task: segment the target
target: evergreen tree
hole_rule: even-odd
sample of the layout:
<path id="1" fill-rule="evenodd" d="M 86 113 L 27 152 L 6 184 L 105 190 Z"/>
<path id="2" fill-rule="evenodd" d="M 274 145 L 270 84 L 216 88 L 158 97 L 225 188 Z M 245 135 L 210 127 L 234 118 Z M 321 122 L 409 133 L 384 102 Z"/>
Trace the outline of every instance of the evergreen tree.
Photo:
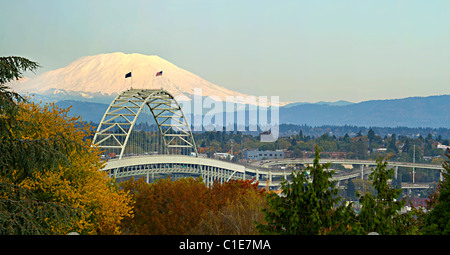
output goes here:
<path id="1" fill-rule="evenodd" d="M 371 127 L 368 132 L 368 135 L 367 136 L 369 140 L 369 146 L 371 145 L 374 140 L 376 135 L 375 134 L 375 133 Z"/>
<path id="2" fill-rule="evenodd" d="M 16 177 L 16 181 L 18 182 L 31 175 L 32 171 L 46 167 L 52 167 L 56 161 L 64 160 L 65 158 L 61 152 L 67 151 L 71 144 L 66 142 L 63 138 L 59 137 L 46 139 L 33 140 L 16 137 L 17 131 L 37 128 L 28 121 L 18 119 L 19 111 L 24 111 L 17 104 L 26 100 L 23 97 L 15 92 L 10 90 L 4 84 L 15 79 L 21 78 L 24 71 L 33 71 L 40 66 L 37 63 L 21 57 L 0 57 L 0 140 L 0 152 L 2 156 L 0 159 L 0 175 L 7 178 L 15 171 Z"/>
<path id="3" fill-rule="evenodd" d="M 18 137 L 17 134 L 25 130 L 35 130 L 39 128 L 33 123 L 19 118 L 20 111 L 24 111 L 17 103 L 26 101 L 23 97 L 10 89 L 5 83 L 21 78 L 24 72 L 33 71 L 38 68 L 40 64 L 21 57 L 0 57 L 0 155 L 0 211 L 0 234 L 50 234 L 54 232 L 44 219 L 50 218 L 63 223 L 78 215 L 78 211 L 58 203 L 46 202 L 41 198 L 18 184 L 27 178 L 32 177 L 34 172 L 70 164 L 65 154 L 80 146 L 61 136 L 56 136 L 43 139 L 29 139 L 25 137 Z"/>
<path id="4" fill-rule="evenodd" d="M 411 145 L 410 146 L 410 141 L 407 137 L 404 145 L 402 149 L 402 152 L 407 153 L 409 152 Z"/>
<path id="5" fill-rule="evenodd" d="M 408 215 L 402 215 L 399 213 L 406 201 L 397 201 L 401 192 L 401 188 L 395 188 L 388 184 L 388 180 L 391 179 L 394 173 L 394 168 L 387 169 L 387 161 L 383 162 L 383 160 L 380 156 L 377 160 L 377 166 L 369 177 L 373 182 L 376 192 L 376 196 L 374 196 L 370 193 L 367 193 L 360 197 L 360 202 L 362 205 L 361 213 L 358 215 L 358 219 L 366 233 L 372 232 L 376 232 L 380 234 L 407 234 L 409 224 L 411 224 Z"/>
<path id="6" fill-rule="evenodd" d="M 350 198 L 348 199 L 353 200 L 355 198 L 356 194 L 356 190 L 354 182 L 350 179 L 348 180 L 347 181 L 346 194 L 347 198 Z"/>
<path id="7" fill-rule="evenodd" d="M 450 175 L 449 173 L 450 169 L 450 162 L 449 164 L 450 156 L 450 150 L 447 150 L 446 156 L 447 158 L 443 165 L 444 169 L 442 172 L 444 179 L 443 181 L 439 183 L 438 192 L 437 202 L 429 213 L 425 217 L 425 234 L 433 234 L 449 235 L 450 233 Z"/>
<path id="8" fill-rule="evenodd" d="M 345 133 L 344 138 L 344 140 L 349 140 L 350 138 L 348 134 L 349 133 Z"/>
<path id="9" fill-rule="evenodd" d="M 303 132 L 300 128 L 299 135 L 299 140 L 302 141 L 304 140 Z"/>
<path id="10" fill-rule="evenodd" d="M 303 171 L 291 173 L 292 180 L 291 184 L 285 180 L 282 184 L 282 197 L 275 194 L 268 195 L 268 209 L 264 209 L 267 225 L 259 225 L 258 227 L 263 233 L 278 234 L 303 234 L 307 235 L 326 234 L 340 234 L 357 233 L 358 229 L 354 224 L 355 217 L 351 208 L 344 205 L 337 206 L 341 198 L 337 196 L 338 190 L 335 186 L 335 182 L 330 180 L 333 171 L 325 171 L 330 165 L 329 163 L 325 164 L 319 164 L 320 156 L 320 150 L 316 148 L 313 166 L 309 166 Z M 311 182 L 309 182 L 306 172 L 310 170 Z"/>
<path id="11" fill-rule="evenodd" d="M 394 134 L 392 134 L 390 141 L 389 141 L 387 149 L 391 152 L 396 153 L 394 154 L 398 153 L 398 150 L 396 144 L 397 138 L 396 140 L 396 135 Z"/>

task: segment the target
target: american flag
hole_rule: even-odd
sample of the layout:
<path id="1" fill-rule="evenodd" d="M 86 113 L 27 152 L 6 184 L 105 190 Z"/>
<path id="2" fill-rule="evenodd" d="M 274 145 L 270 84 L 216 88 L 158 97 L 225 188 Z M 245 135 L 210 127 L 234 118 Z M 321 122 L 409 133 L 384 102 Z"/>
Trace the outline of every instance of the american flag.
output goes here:
<path id="1" fill-rule="evenodd" d="M 156 73 L 156 76 L 162 76 L 163 71 L 160 71 Z"/>

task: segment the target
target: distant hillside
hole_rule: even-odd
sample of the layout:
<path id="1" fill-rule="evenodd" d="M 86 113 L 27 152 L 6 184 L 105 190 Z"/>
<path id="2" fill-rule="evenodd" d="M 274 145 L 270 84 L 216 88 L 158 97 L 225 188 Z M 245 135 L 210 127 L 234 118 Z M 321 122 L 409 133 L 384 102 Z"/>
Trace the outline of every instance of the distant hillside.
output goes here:
<path id="1" fill-rule="evenodd" d="M 321 101 L 314 103 L 305 102 L 301 102 L 291 103 L 284 106 L 282 107 L 289 108 L 295 106 L 303 105 L 308 104 L 328 105 L 333 106 L 343 106 L 353 104 L 353 103 L 348 101 L 342 100 L 334 102 L 329 102 Z"/>
<path id="2" fill-rule="evenodd" d="M 450 128 L 450 95 L 442 95 L 440 96 L 418 97 L 390 100 L 376 100 L 339 106 L 315 103 L 281 107 L 279 116 L 281 124 L 291 124 L 315 126 L 331 125 L 334 126 L 342 126 L 349 125 L 363 127 L 411 127 Z M 83 102 L 71 100 L 64 100 L 57 103 L 58 106 L 66 108 L 72 104 L 71 113 L 83 116 L 83 120 L 99 123 L 108 106 L 107 104 L 97 103 Z"/>
<path id="3" fill-rule="evenodd" d="M 82 120 L 87 122 L 91 121 L 94 123 L 100 123 L 101 119 L 103 116 L 108 107 L 108 105 L 107 104 L 87 102 L 64 100 L 65 101 L 60 101 L 56 103 L 57 106 L 63 108 L 67 108 L 71 105 L 70 114 L 73 115 L 82 116 Z"/>
<path id="4" fill-rule="evenodd" d="M 418 128 L 402 127 L 363 127 L 348 125 L 339 126 L 333 125 L 314 126 L 293 124 L 280 124 L 280 136 L 284 137 L 292 135 L 298 135 L 301 129 L 303 135 L 308 136 L 314 136 L 316 137 L 324 135 L 322 134 L 334 135 L 337 137 L 341 137 L 347 134 L 351 137 L 355 136 L 360 132 L 366 136 L 370 128 L 378 135 L 382 137 L 394 134 L 410 137 L 420 137 L 418 136 L 426 137 L 430 134 L 437 139 L 440 135 L 442 139 L 450 139 L 450 128 L 438 128 L 422 127 Z"/>
<path id="5" fill-rule="evenodd" d="M 280 123 L 301 124 L 305 124 L 314 126 L 329 125 L 344 125 L 390 127 L 404 126 L 405 127 L 431 127 L 436 128 L 443 127 L 447 128 L 450 127 L 450 95 L 443 95 L 439 96 L 417 97 L 389 100 L 375 100 L 341 106 L 337 106 L 314 104 L 306 104 L 289 107 L 282 107 L 280 110 Z"/>

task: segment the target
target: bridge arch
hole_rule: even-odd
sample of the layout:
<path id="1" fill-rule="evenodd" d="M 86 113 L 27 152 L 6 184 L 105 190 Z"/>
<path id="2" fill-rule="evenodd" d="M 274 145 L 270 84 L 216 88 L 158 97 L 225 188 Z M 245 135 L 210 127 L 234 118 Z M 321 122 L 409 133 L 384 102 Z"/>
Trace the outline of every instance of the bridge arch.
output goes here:
<path id="1" fill-rule="evenodd" d="M 159 135 L 161 136 L 165 154 L 170 154 L 170 148 L 179 149 L 183 148 L 198 157 L 197 148 L 188 122 L 180 106 L 173 96 L 167 91 L 160 89 L 130 89 L 123 92 L 113 100 L 107 109 L 97 129 L 92 142 L 94 146 L 107 149 L 116 149 L 120 151 L 118 158 L 122 159 L 128 142 L 139 116 L 147 106 L 157 125 Z"/>

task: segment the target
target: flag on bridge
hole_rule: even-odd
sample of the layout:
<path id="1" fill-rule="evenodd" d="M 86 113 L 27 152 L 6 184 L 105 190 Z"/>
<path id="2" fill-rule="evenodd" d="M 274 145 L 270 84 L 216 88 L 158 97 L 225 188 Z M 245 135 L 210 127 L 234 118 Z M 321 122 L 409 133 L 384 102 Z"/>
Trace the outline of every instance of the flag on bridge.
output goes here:
<path id="1" fill-rule="evenodd" d="M 130 72 L 126 74 L 125 77 L 126 78 L 128 78 L 132 76 L 131 73 L 132 72 Z"/>
<path id="2" fill-rule="evenodd" d="M 156 78 L 158 76 L 162 76 L 163 71 L 160 71 L 156 73 Z"/>

